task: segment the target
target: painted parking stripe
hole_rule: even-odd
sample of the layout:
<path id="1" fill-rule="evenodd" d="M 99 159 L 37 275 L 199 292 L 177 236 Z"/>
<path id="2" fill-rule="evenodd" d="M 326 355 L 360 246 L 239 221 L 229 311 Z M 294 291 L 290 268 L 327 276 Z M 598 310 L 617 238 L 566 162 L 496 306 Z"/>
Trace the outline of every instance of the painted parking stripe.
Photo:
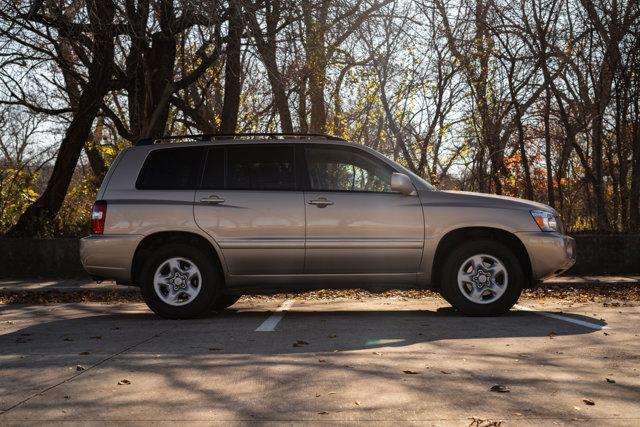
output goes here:
<path id="1" fill-rule="evenodd" d="M 515 308 L 522 311 L 526 311 L 549 318 L 566 322 L 571 323 L 595 330 L 611 329 L 607 326 L 601 325 L 561 315 L 536 310 L 536 309 L 520 305 L 514 305 L 514 309 Z"/>
<path id="2" fill-rule="evenodd" d="M 259 327 L 255 329 L 255 332 L 270 332 L 275 331 L 276 326 L 282 319 L 286 313 L 293 305 L 295 301 L 293 300 L 286 300 L 278 307 L 277 307 L 273 314 L 262 323 Z"/>

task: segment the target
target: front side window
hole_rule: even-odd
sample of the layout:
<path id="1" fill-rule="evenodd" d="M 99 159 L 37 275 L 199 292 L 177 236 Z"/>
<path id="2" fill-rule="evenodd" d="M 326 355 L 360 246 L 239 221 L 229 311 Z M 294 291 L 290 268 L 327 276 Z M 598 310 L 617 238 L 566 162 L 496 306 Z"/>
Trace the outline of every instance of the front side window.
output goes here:
<path id="1" fill-rule="evenodd" d="M 390 182 L 393 170 L 382 162 L 354 149 L 338 147 L 312 147 L 305 148 L 311 190 L 320 191 L 343 191 L 366 192 L 391 192 Z"/>
<path id="2" fill-rule="evenodd" d="M 182 147 L 178 148 L 170 148 L 154 150 L 147 157 L 136 182 L 136 188 L 141 189 L 156 189 L 175 190 L 194 189 L 197 187 L 201 162 L 203 155 L 203 147 Z"/>
<path id="3" fill-rule="evenodd" d="M 263 190 L 292 190 L 296 188 L 294 160 L 294 149 L 290 146 L 279 146 L 270 145 L 261 147 L 255 146 L 227 146 L 226 183 L 226 189 Z"/>

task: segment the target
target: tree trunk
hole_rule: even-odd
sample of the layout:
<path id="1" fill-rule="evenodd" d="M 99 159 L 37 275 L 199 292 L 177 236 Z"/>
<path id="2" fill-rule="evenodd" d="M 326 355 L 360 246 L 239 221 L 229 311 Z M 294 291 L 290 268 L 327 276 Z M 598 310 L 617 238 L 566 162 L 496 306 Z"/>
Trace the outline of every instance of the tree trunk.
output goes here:
<path id="1" fill-rule="evenodd" d="M 544 123 L 545 153 L 546 176 L 547 186 L 547 192 L 548 202 L 551 207 L 555 208 L 555 198 L 553 174 L 551 156 L 552 158 L 551 144 L 550 111 L 551 94 L 549 89 L 547 87 L 546 92 L 545 106 L 543 119 Z"/>
<path id="2" fill-rule="evenodd" d="M 8 232 L 8 236 L 37 236 L 46 235 L 48 227 L 59 211 L 62 205 L 75 170 L 76 165 L 86 141 L 90 136 L 92 124 L 98 112 L 103 99 L 110 86 L 110 82 L 114 61 L 114 46 L 113 37 L 106 31 L 101 31 L 104 24 L 109 23 L 113 20 L 115 8 L 111 0 L 95 0 L 88 3 L 90 21 L 96 31 L 92 48 L 93 56 L 88 72 L 88 79 L 78 103 L 78 107 L 70 124 L 66 131 L 58 152 L 52 174 L 44 191 L 36 201 L 26 209 L 17 222 Z"/>
<path id="3" fill-rule="evenodd" d="M 637 98 L 634 102 L 634 110 L 636 119 L 632 125 L 631 137 L 632 155 L 632 164 L 631 181 L 629 199 L 629 225 L 630 231 L 640 231 L 640 102 Z"/>
<path id="4" fill-rule="evenodd" d="M 324 96 L 326 74 L 327 70 L 327 55 L 325 41 L 329 1 L 325 0 L 320 2 L 315 11 L 308 1 L 303 2 L 303 8 L 306 27 L 305 45 L 306 51 L 306 68 L 309 79 L 309 98 L 311 106 L 310 117 L 310 132 L 319 133 L 324 133 L 326 130 L 326 108 Z"/>
<path id="5" fill-rule="evenodd" d="M 286 94 L 283 78 L 277 67 L 275 48 L 273 51 L 268 53 L 264 60 L 265 65 L 268 71 L 268 77 L 273 93 L 275 108 L 279 116 L 281 129 L 283 133 L 293 133 L 293 128 L 291 115 L 288 103 L 288 98 Z"/>
<path id="6" fill-rule="evenodd" d="M 241 39 L 244 27 L 242 21 L 238 2 L 231 0 L 229 7 L 229 39 L 226 50 L 225 69 L 224 94 L 220 129 L 221 133 L 233 133 L 236 131 L 242 86 L 241 71 Z"/>
<path id="7" fill-rule="evenodd" d="M 309 128 L 307 120 L 307 84 L 308 78 L 305 70 L 305 74 L 302 75 L 300 79 L 300 84 L 298 92 L 299 101 L 298 110 L 299 131 L 302 133 L 308 133 Z"/>
<path id="8" fill-rule="evenodd" d="M 280 18 L 280 9 L 281 5 L 279 1 L 267 2 L 266 19 L 266 34 L 263 33 L 256 16 L 255 6 L 250 3 L 245 4 L 247 20 L 253 34 L 257 47 L 259 53 L 267 72 L 267 77 L 271 86 L 275 109 L 278 113 L 280 120 L 280 126 L 283 133 L 293 133 L 293 128 L 284 79 L 277 65 L 276 52 L 276 39 Z"/>
<path id="9" fill-rule="evenodd" d="M 530 200 L 534 200 L 534 190 L 532 182 L 530 168 L 528 158 L 526 151 L 524 129 L 521 118 L 521 112 L 519 111 L 519 107 L 516 107 L 516 116 L 517 114 L 516 124 L 518 135 L 518 141 L 519 149 L 521 156 L 521 162 L 523 169 L 525 180 L 525 190 L 526 198 Z"/>
<path id="10" fill-rule="evenodd" d="M 99 186 L 108 169 L 100 151 L 97 147 L 100 143 L 103 125 L 103 118 L 98 116 L 98 122 L 93 132 L 85 144 L 84 149 L 94 176 L 96 184 Z"/>

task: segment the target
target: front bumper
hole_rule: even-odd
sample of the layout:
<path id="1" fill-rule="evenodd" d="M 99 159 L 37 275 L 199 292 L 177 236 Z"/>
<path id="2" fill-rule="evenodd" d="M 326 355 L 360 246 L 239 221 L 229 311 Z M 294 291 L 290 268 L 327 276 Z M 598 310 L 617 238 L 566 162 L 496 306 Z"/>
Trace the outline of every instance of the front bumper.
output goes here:
<path id="1" fill-rule="evenodd" d="M 131 271 L 132 263 L 136 248 L 144 236 L 142 235 L 93 235 L 80 239 L 80 259 L 85 270 L 92 276 L 102 279 L 111 279 L 122 284 L 131 284 Z"/>
<path id="2" fill-rule="evenodd" d="M 574 239 L 568 236 L 559 233 L 551 232 L 522 232 L 517 235 L 523 243 L 529 255 L 532 269 L 532 279 L 537 281 L 548 277 L 560 274 L 574 265 L 576 260 L 576 244 Z"/>

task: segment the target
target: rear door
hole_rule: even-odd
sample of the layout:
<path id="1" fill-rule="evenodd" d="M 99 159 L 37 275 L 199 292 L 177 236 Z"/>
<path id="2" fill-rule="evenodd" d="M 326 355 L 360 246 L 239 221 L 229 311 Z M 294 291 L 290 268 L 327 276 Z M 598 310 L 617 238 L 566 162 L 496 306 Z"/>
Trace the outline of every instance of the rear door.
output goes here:
<path id="1" fill-rule="evenodd" d="M 196 192 L 194 213 L 197 224 L 216 240 L 221 249 L 230 275 L 269 275 L 302 273 L 304 264 L 305 218 L 303 192 L 297 189 L 295 149 L 291 144 L 259 144 L 248 144 L 210 147 L 207 152 L 201 188 Z"/>
<path id="2" fill-rule="evenodd" d="M 306 249 L 305 274 L 384 274 L 417 273 L 424 245 L 424 222 L 421 204 L 417 195 L 404 195 L 391 191 L 390 182 L 393 169 L 385 163 L 360 148 L 327 144 L 317 144 L 304 147 L 310 189 L 305 192 L 306 222 Z"/>

